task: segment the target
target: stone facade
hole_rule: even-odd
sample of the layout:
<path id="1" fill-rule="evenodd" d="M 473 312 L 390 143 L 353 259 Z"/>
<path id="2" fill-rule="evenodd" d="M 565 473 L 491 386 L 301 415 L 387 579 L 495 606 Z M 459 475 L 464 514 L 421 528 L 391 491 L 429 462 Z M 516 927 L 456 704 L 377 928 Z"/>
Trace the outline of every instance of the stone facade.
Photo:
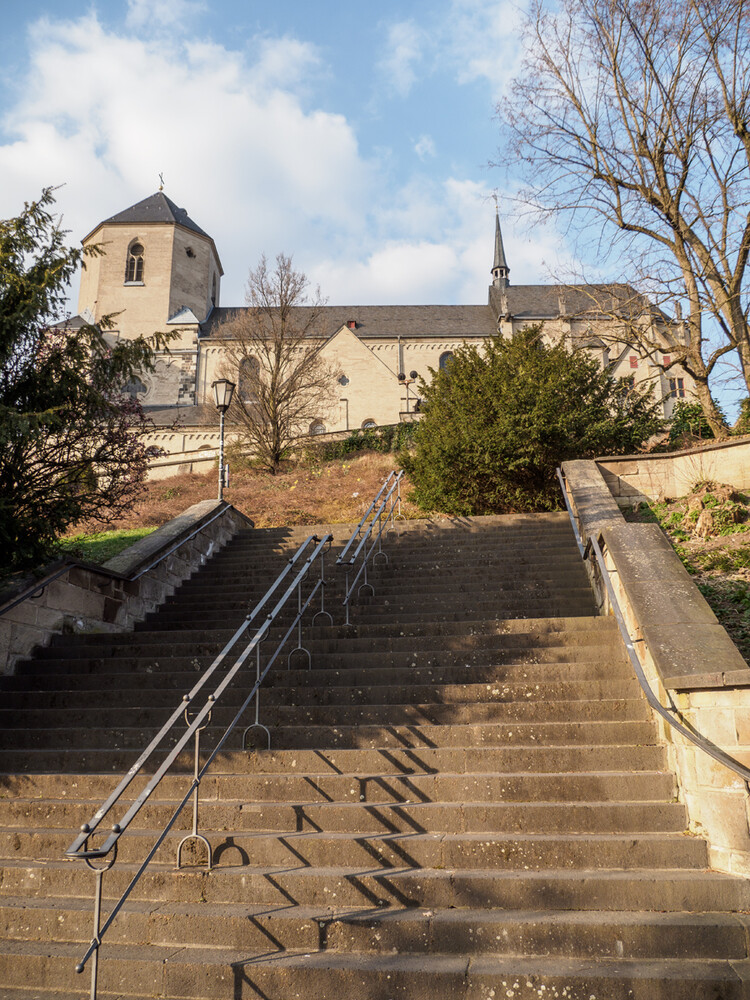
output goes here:
<path id="1" fill-rule="evenodd" d="M 398 375 L 414 372 L 426 381 L 463 344 L 481 345 L 496 332 L 509 337 L 528 324 L 541 323 L 544 337 L 551 342 L 562 339 L 612 367 L 615 375 L 652 385 L 668 418 L 675 400 L 690 395 L 689 378 L 676 366 L 666 374 L 630 346 L 623 331 L 634 321 L 659 341 L 659 331 L 668 328 L 680 339 L 682 329 L 627 285 L 511 285 L 499 221 L 496 217 L 494 262 L 487 304 L 474 306 L 335 306 L 323 308 L 323 357 L 338 374 L 330 405 L 297 433 L 344 431 L 412 419 L 418 382 L 399 380 Z M 81 281 L 79 314 L 92 321 L 114 313 L 115 332 L 124 337 L 169 330 L 178 331 L 169 353 L 160 358 L 154 373 L 145 375 L 131 386 L 157 424 L 152 439 L 171 453 L 189 456 L 206 450 L 205 435 L 215 435 L 216 415 L 212 405 L 211 383 L 223 373 L 228 324 L 240 310 L 220 307 L 221 264 L 212 238 L 160 191 L 98 225 L 84 240 L 84 245 L 98 244 L 106 253 L 90 259 Z M 657 359 L 670 364 L 668 353 Z"/>

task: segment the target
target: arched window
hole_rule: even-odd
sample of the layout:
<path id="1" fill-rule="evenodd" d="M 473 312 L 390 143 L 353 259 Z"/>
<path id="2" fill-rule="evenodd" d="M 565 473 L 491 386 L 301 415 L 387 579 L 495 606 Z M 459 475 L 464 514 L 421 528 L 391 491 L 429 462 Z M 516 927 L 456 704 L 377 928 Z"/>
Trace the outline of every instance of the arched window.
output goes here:
<path id="1" fill-rule="evenodd" d="M 217 279 L 214 273 L 212 284 L 212 289 L 211 300 L 212 306 L 216 306 L 217 302 Z"/>
<path id="2" fill-rule="evenodd" d="M 368 430 L 375 429 L 377 425 L 376 421 L 371 418 L 368 418 L 362 422 L 361 428 L 364 430 Z"/>
<path id="3" fill-rule="evenodd" d="M 144 272 L 144 247 L 140 242 L 136 241 L 129 246 L 126 263 L 125 280 L 126 283 L 142 283 Z"/>
<path id="4" fill-rule="evenodd" d="M 309 433 L 312 435 L 320 435 L 326 433 L 326 427 L 324 423 L 320 420 L 316 420 L 310 425 L 310 429 Z"/>
<path id="5" fill-rule="evenodd" d="M 447 351 L 440 355 L 439 362 L 439 370 L 443 371 L 448 369 L 453 358 L 454 357 L 453 352 Z"/>
<path id="6" fill-rule="evenodd" d="M 260 377 L 260 365 L 258 359 L 253 356 L 247 356 L 240 361 L 238 377 L 240 399 L 244 402 L 254 403 L 258 401 L 258 384 Z"/>

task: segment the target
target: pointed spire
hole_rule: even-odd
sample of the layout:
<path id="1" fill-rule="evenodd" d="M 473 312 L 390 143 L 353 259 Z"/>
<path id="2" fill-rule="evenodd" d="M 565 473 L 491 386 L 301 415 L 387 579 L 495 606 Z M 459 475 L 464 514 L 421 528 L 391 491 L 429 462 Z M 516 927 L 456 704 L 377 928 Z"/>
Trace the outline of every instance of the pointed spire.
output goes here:
<path id="1" fill-rule="evenodd" d="M 509 283 L 509 273 L 510 269 L 506 261 L 501 230 L 498 209 L 496 204 L 495 246 L 494 247 L 494 260 L 491 272 L 493 279 L 493 286 L 500 288 L 505 288 Z"/>

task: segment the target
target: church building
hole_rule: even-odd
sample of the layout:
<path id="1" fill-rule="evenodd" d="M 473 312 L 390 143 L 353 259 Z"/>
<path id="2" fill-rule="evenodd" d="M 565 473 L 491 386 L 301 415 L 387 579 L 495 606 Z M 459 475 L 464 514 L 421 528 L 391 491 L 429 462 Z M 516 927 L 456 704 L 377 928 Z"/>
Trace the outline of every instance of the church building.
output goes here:
<path id="1" fill-rule="evenodd" d="M 480 344 L 496 332 L 508 337 L 527 325 L 540 323 L 548 340 L 566 339 L 572 349 L 582 349 L 635 384 L 650 383 L 668 418 L 675 400 L 689 396 L 689 378 L 676 364 L 665 374 L 654 360 L 670 365 L 670 355 L 652 351 L 646 358 L 628 341 L 626 330 L 635 323 L 650 331 L 650 339 L 668 349 L 664 329 L 679 343 L 686 334 L 683 326 L 653 307 L 648 300 L 626 284 L 558 285 L 513 285 L 497 213 L 488 301 L 483 305 L 327 306 L 322 308 L 323 338 L 321 353 L 338 374 L 331 405 L 299 432 L 314 434 L 351 430 L 415 419 L 417 385 L 410 372 L 429 381 L 430 371 L 445 367 L 455 350 L 463 344 Z M 211 383 L 222 374 L 227 325 L 244 307 L 221 306 L 222 265 L 213 238 L 161 191 L 99 223 L 83 240 L 83 245 L 99 244 L 105 254 L 89 258 L 81 279 L 77 321 L 98 322 L 103 316 L 114 315 L 115 333 L 123 338 L 167 330 L 178 333 L 168 350 L 158 358 L 155 372 L 145 374 L 131 387 L 155 425 L 149 440 L 169 453 L 154 463 L 153 476 L 211 469 L 218 444 L 217 414 L 212 402 Z"/>

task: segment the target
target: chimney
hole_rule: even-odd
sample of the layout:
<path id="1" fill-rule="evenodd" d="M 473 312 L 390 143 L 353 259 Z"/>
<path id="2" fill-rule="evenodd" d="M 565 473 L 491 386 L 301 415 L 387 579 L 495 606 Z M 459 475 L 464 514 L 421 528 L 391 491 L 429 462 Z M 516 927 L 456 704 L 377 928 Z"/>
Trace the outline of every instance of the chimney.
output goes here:
<path id="1" fill-rule="evenodd" d="M 346 324 L 348 328 L 352 330 L 356 330 L 357 326 L 357 322 L 353 319 L 349 319 Z"/>

